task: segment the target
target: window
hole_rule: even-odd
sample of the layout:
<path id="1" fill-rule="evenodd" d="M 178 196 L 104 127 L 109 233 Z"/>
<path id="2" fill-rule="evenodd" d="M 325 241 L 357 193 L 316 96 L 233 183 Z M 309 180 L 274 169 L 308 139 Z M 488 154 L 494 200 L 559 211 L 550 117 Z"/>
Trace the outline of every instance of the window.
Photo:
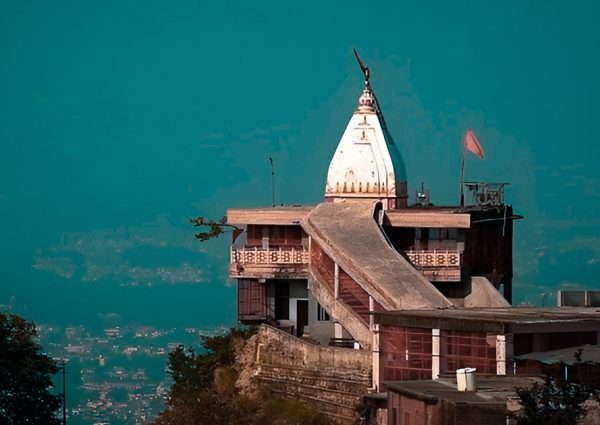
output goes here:
<path id="1" fill-rule="evenodd" d="M 330 320 L 330 316 L 328 312 L 319 304 L 317 304 L 317 320 L 320 321 L 328 321 Z"/>
<path id="2" fill-rule="evenodd" d="M 456 247 L 458 236 L 458 231 L 454 228 L 415 228 L 415 249 L 434 250 L 456 249 Z"/>

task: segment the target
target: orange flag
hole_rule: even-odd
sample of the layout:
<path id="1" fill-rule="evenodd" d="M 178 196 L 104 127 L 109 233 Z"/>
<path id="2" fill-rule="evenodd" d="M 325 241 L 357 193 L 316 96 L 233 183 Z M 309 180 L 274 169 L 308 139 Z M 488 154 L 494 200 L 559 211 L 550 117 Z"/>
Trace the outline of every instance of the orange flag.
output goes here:
<path id="1" fill-rule="evenodd" d="M 485 156 L 483 149 L 476 136 L 471 129 L 467 129 L 464 136 L 463 144 L 465 150 L 469 151 L 483 160 Z"/>

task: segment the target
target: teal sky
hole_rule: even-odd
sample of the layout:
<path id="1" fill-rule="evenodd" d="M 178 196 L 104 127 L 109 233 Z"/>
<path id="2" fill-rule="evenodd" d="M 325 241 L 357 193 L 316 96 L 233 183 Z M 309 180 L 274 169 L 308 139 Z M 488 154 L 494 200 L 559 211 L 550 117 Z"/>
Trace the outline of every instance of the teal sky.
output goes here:
<path id="1" fill-rule="evenodd" d="M 235 321 L 234 288 L 226 285 L 227 240 L 202 245 L 194 241 L 186 219 L 196 215 L 220 217 L 226 208 L 270 204 L 269 155 L 277 167 L 277 202 L 314 204 L 322 199 L 326 169 L 363 85 L 351 49 L 356 47 L 372 70 L 372 81 L 393 136 L 406 162 L 410 192 L 424 181 L 437 203 L 457 202 L 461 133 L 470 126 L 478 135 L 487 155 L 486 161 L 468 158 L 467 178 L 511 182 L 508 199 L 527 218 L 516 226 L 515 287 L 516 299 L 541 303 L 540 294 L 562 287 L 600 288 L 600 171 L 598 166 L 600 109 L 600 2 L 519 1 L 309 2 L 91 1 L 0 1 L 0 256 L 0 302 L 37 321 L 83 321 L 114 310 L 130 320 L 178 323 L 173 313 L 183 322 L 211 326 Z"/>

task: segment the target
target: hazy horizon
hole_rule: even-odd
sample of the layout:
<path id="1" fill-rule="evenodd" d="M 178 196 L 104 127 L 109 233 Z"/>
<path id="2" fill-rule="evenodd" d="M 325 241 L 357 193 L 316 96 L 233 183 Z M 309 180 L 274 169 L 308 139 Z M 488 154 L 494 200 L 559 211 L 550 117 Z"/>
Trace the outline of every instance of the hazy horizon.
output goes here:
<path id="1" fill-rule="evenodd" d="M 600 92 L 598 59 L 600 6 L 593 1 L 568 5 L 557 2 L 405 2 L 377 8 L 358 2 L 320 4 L 300 3 L 207 4 L 200 2 L 70 2 L 5 2 L 0 3 L 0 226 L 3 236 L 0 245 L 0 303 L 40 323 L 91 324 L 99 314 L 120 313 L 124 321 L 158 325 L 211 327 L 236 324 L 235 288 L 227 282 L 228 237 L 202 244 L 193 239 L 192 216 L 222 217 L 227 207 L 270 205 L 269 155 L 275 160 L 278 204 L 315 204 L 322 199 L 327 166 L 361 91 L 362 77 L 351 51 L 355 46 L 371 69 L 372 81 L 392 134 L 405 159 L 411 194 L 423 181 L 437 204 L 457 202 L 461 133 L 468 127 L 475 129 L 486 152 L 486 160 L 468 159 L 466 178 L 511 182 L 506 198 L 525 219 L 515 225 L 515 301 L 537 303 L 560 287 L 600 288 L 599 181 L 597 129 Z"/>

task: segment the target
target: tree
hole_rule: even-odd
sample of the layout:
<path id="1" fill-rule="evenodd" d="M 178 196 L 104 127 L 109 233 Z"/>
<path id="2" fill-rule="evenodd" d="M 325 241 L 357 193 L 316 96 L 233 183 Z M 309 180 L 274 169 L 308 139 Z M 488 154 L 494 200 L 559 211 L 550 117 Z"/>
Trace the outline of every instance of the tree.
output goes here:
<path id="1" fill-rule="evenodd" d="M 40 424 L 57 425 L 61 422 L 54 416 L 61 405 L 61 398 L 48 392 L 53 385 L 50 377 L 58 371 L 56 363 L 50 358 L 40 352 L 40 347 L 35 341 L 36 334 L 35 325 L 16 315 L 8 313 L 0 312 L 0 424 L 14 425 L 23 424 Z"/>
<path id="2" fill-rule="evenodd" d="M 195 227 L 206 228 L 206 231 L 201 231 L 195 234 L 195 238 L 203 242 L 214 238 L 218 238 L 221 234 L 225 233 L 228 228 L 234 231 L 242 232 L 237 226 L 225 223 L 227 220 L 226 215 L 219 220 L 206 219 L 203 217 L 198 217 L 190 219 L 190 223 L 192 223 Z"/>
<path id="3" fill-rule="evenodd" d="M 182 345 L 169 353 L 168 370 L 173 380 L 166 409 L 155 421 L 154 425 L 330 425 L 329 419 L 314 408 L 299 401 L 287 399 L 271 394 L 267 388 L 263 388 L 257 396 L 251 397 L 240 394 L 235 386 L 238 375 L 235 365 L 236 350 L 242 342 L 250 337 L 254 330 L 234 328 L 224 335 L 210 337 L 202 336 L 202 349 L 197 352 L 192 348 L 185 349 Z"/>
<path id="4" fill-rule="evenodd" d="M 570 379 L 566 380 L 562 373 L 564 365 L 560 365 L 548 368 L 545 372 L 544 381 L 540 383 L 535 383 L 531 388 L 517 388 L 516 392 L 523 410 L 515 418 L 517 425 L 561 425 L 576 424 L 584 415 L 586 411 L 584 403 L 591 399 L 598 400 L 600 395 L 600 363 L 582 363 L 578 361 L 574 366 L 574 373 Z"/>
<path id="5" fill-rule="evenodd" d="M 171 403 L 196 397 L 199 392 L 203 390 L 211 389 L 214 381 L 215 369 L 219 366 L 231 366 L 235 360 L 235 347 L 237 342 L 249 338 L 255 330 L 247 329 L 232 328 L 226 334 L 214 336 L 201 336 L 201 340 L 204 350 L 198 354 L 191 346 L 187 350 L 181 345 L 169 353 L 168 372 L 174 380 L 169 394 Z"/>

